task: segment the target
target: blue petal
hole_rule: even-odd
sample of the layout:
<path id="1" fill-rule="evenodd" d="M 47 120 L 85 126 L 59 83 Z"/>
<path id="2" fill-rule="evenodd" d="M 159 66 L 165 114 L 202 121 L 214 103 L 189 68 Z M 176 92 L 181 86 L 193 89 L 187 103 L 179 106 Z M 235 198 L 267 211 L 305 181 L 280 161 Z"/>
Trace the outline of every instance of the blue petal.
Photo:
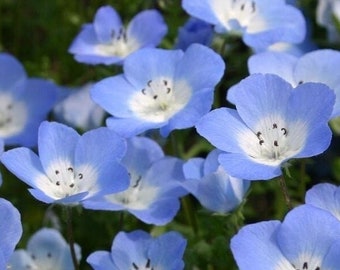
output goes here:
<path id="1" fill-rule="evenodd" d="M 142 47 L 149 46 L 154 47 L 158 45 L 161 41 L 167 32 L 167 27 L 161 14 L 156 10 L 146 10 L 139 13 L 132 19 L 127 28 L 127 35 L 128 39 L 132 38 L 134 40 Z M 152 31 L 145 31 L 145 29 L 152 29 Z"/>
<path id="2" fill-rule="evenodd" d="M 137 89 L 141 90 L 146 86 L 148 81 L 159 78 L 173 78 L 177 64 L 183 56 L 183 52 L 180 50 L 168 50 L 152 48 L 146 48 L 137 51 L 128 56 L 125 60 L 123 68 L 127 80 Z"/>
<path id="3" fill-rule="evenodd" d="M 197 180 L 202 178 L 203 174 L 203 165 L 205 160 L 202 158 L 190 158 L 183 166 L 183 172 L 185 176 L 186 179 L 193 179 Z"/>
<path id="4" fill-rule="evenodd" d="M 16 90 L 22 88 L 27 78 L 27 76 L 23 66 L 15 57 L 9 54 L 5 53 L 1 53 L 0 56 L 0 79 L 1 77 L 0 84 L 0 91 L 12 91 L 16 92 Z"/>
<path id="5" fill-rule="evenodd" d="M 74 163 L 74 156 L 75 148 L 80 136 L 76 131 L 71 128 L 59 123 L 55 122 L 51 122 L 43 121 L 40 126 L 38 136 L 39 154 L 41 163 L 45 171 L 47 172 L 51 163 L 56 162 L 70 163 L 70 165 Z"/>
<path id="6" fill-rule="evenodd" d="M 270 74 L 252 74 L 230 89 L 233 101 L 235 104 L 238 112 L 240 116 L 250 129 L 254 129 L 255 127 L 262 118 L 274 115 L 284 116 L 286 113 L 288 101 L 293 89 L 291 85 L 276 75 Z"/>
<path id="7" fill-rule="evenodd" d="M 34 261 L 30 255 L 26 250 L 22 249 L 18 249 L 17 248 L 11 256 L 6 269 L 5 265 L 6 266 L 5 264 L 3 269 L 27 270 L 26 269 L 30 267 L 32 268 L 30 269 L 34 269 L 36 266 Z M 1 259 L 1 253 L 0 256 L 0 265 L 2 268 Z"/>
<path id="8" fill-rule="evenodd" d="M 331 246 L 327 253 L 327 254 L 324 259 L 320 268 L 321 269 L 326 269 L 335 270 L 340 269 L 340 260 L 339 262 L 340 254 L 340 239 L 339 239 L 335 241 L 334 241 Z"/>
<path id="9" fill-rule="evenodd" d="M 114 264 L 112 261 L 111 256 L 111 254 L 107 251 L 97 251 L 92 253 L 87 257 L 86 262 L 90 264 L 94 270 L 105 270 L 109 269 L 114 270 L 119 270 Z"/>
<path id="10" fill-rule="evenodd" d="M 275 166 L 271 166 L 259 163 L 247 156 L 243 154 L 233 153 L 222 153 L 219 157 L 219 161 L 220 163 L 228 174 L 234 177 L 247 180 L 269 180 L 278 176 L 282 175 L 281 169 L 279 165 Z"/>
<path id="11" fill-rule="evenodd" d="M 249 132 L 249 129 L 245 126 L 244 122 L 240 118 L 236 110 L 225 108 L 220 108 L 212 111 L 207 114 L 201 118 L 196 125 L 197 132 L 206 139 L 212 144 L 219 149 L 227 152 L 231 152 L 242 153 L 243 151 L 240 147 L 237 137 L 239 133 L 245 132 Z"/>
<path id="12" fill-rule="evenodd" d="M 119 35 L 119 32 L 122 26 L 122 23 L 119 14 L 110 6 L 104 6 L 100 8 L 96 12 L 93 24 L 93 26 L 97 35 L 98 40 L 102 43 L 106 43 L 110 41 L 112 39 L 113 35 Z"/>
<path id="13" fill-rule="evenodd" d="M 290 54 L 281 52 L 265 52 L 263 53 L 259 53 L 251 56 L 248 60 L 248 69 L 250 74 L 256 73 L 260 73 L 267 74 L 265 73 L 275 74 L 279 76 L 285 80 L 293 85 L 297 85 L 293 74 L 295 66 L 298 60 L 298 58 Z M 228 94 L 228 100 L 232 102 L 232 99 Z"/>
<path id="14" fill-rule="evenodd" d="M 291 265 L 286 259 L 280 250 L 275 240 L 278 231 L 280 227 L 280 221 L 265 221 L 254 224 L 244 226 L 231 240 L 230 246 L 235 259 L 240 270 L 245 270 L 250 269 L 254 270 L 275 269 L 290 269 Z M 281 264 L 282 268 L 277 267 Z M 282 266 L 286 266 L 286 268 L 282 267 Z"/>
<path id="15" fill-rule="evenodd" d="M 305 260 L 308 260 L 308 257 L 313 258 L 324 258 L 332 244 L 335 240 L 339 238 L 340 225 L 339 221 L 327 212 L 318 208 L 308 205 L 302 205 L 291 210 L 286 216 L 277 235 L 277 241 L 283 253 L 290 262 L 298 267 L 300 266 L 298 263 L 301 255 L 305 255 Z"/>
<path id="16" fill-rule="evenodd" d="M 91 98 L 105 110 L 111 114 L 117 117 L 131 117 L 132 115 L 131 111 L 129 107 L 129 100 L 132 94 L 136 92 L 136 90 L 126 79 L 124 75 L 116 75 L 118 76 L 111 77 L 104 79 L 93 85 L 90 91 Z"/>

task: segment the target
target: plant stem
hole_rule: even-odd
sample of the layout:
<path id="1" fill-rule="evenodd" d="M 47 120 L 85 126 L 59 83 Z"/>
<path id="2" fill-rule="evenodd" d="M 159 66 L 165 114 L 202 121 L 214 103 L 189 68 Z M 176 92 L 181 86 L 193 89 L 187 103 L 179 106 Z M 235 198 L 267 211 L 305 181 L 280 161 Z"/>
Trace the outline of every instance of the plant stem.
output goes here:
<path id="1" fill-rule="evenodd" d="M 279 176 L 279 181 L 280 187 L 282 191 L 286 205 L 289 211 L 290 210 L 293 208 L 292 205 L 291 200 L 289 196 L 287 187 L 286 182 L 284 175 L 283 173 L 280 178 Z"/>
<path id="2" fill-rule="evenodd" d="M 71 255 L 74 267 L 74 270 L 79 270 L 79 266 L 77 260 L 76 254 L 74 246 L 74 239 L 72 221 L 72 208 L 70 207 L 66 207 L 67 217 L 67 228 L 68 240 L 71 253 Z"/>

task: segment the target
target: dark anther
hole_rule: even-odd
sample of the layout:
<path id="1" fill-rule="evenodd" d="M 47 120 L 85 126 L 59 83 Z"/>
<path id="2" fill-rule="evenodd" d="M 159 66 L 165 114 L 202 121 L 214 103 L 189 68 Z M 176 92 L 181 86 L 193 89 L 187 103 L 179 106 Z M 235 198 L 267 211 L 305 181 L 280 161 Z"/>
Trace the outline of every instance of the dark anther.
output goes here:
<path id="1" fill-rule="evenodd" d="M 308 269 L 308 263 L 306 262 L 303 263 L 303 268 L 301 269 Z"/>
<path id="2" fill-rule="evenodd" d="M 8 104 L 7 107 L 8 111 L 9 110 L 13 108 L 13 105 L 12 104 Z"/>
<path id="3" fill-rule="evenodd" d="M 49 251 L 49 253 L 47 253 L 47 257 L 50 258 L 52 257 L 52 255 Z"/>
<path id="4" fill-rule="evenodd" d="M 302 80 L 298 82 L 299 85 L 303 84 L 303 81 Z"/>
<path id="5" fill-rule="evenodd" d="M 134 269 L 138 270 L 139 268 L 133 261 L 132 265 Z"/>
<path id="6" fill-rule="evenodd" d="M 146 95 L 146 89 L 144 88 L 141 90 L 142 94 Z"/>
<path id="7" fill-rule="evenodd" d="M 71 188 L 72 188 L 76 185 L 73 183 L 68 186 Z"/>
<path id="8" fill-rule="evenodd" d="M 152 80 L 149 80 L 147 83 L 148 86 L 151 87 Z"/>
<path id="9" fill-rule="evenodd" d="M 60 181 L 57 181 L 56 184 L 58 186 L 60 186 Z"/>
<path id="10" fill-rule="evenodd" d="M 73 172 L 73 168 L 71 167 L 70 166 L 67 170 L 70 172 Z"/>
<path id="11" fill-rule="evenodd" d="M 31 257 L 34 261 L 36 258 L 34 254 L 32 254 Z"/>
<path id="12" fill-rule="evenodd" d="M 260 140 L 259 143 L 261 146 L 264 142 L 264 140 Z"/>
<path id="13" fill-rule="evenodd" d="M 150 259 L 148 259 L 145 267 L 148 268 L 150 268 L 150 262 L 151 264 Z"/>
<path id="14" fill-rule="evenodd" d="M 167 93 L 168 95 L 171 91 L 171 88 L 169 86 L 167 89 Z"/>
<path id="15" fill-rule="evenodd" d="M 241 7 L 241 11 L 243 11 L 245 7 L 245 4 L 242 4 Z"/>
<path id="16" fill-rule="evenodd" d="M 155 101 L 157 99 L 158 95 L 154 95 L 153 98 Z"/>
<path id="17" fill-rule="evenodd" d="M 55 174 L 58 175 L 60 173 L 59 170 L 55 170 Z"/>
<path id="18" fill-rule="evenodd" d="M 320 270 L 320 267 L 316 267 L 316 269 L 314 270 Z"/>
<path id="19" fill-rule="evenodd" d="M 283 135 L 287 135 L 287 130 L 285 128 L 281 128 L 281 131 L 283 131 Z"/>
<path id="20" fill-rule="evenodd" d="M 79 173 L 78 176 L 79 179 L 83 179 L 83 174 L 81 173 Z"/>
<path id="21" fill-rule="evenodd" d="M 140 182 L 142 177 L 140 175 L 136 181 L 136 183 L 131 187 L 135 188 L 139 185 L 139 181 Z"/>
<path id="22" fill-rule="evenodd" d="M 278 141 L 275 140 L 274 142 L 274 146 L 278 147 L 279 145 L 278 146 Z"/>
<path id="23" fill-rule="evenodd" d="M 251 12 L 254 13 L 256 9 L 256 5 L 254 1 L 252 1 L 251 6 L 252 9 Z"/>
<path id="24" fill-rule="evenodd" d="M 273 129 L 276 129 L 278 127 L 276 123 L 273 123 Z"/>
<path id="25" fill-rule="evenodd" d="M 261 132 L 257 132 L 256 135 L 259 139 L 262 134 Z"/>
<path id="26" fill-rule="evenodd" d="M 163 80 L 164 85 L 167 86 L 168 83 L 167 80 Z"/>

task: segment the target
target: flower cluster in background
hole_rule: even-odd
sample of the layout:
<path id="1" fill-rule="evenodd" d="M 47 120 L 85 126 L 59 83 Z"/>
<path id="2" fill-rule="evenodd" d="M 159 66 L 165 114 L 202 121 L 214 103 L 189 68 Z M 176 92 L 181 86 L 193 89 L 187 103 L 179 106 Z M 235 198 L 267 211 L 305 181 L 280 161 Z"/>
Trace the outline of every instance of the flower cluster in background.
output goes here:
<path id="1" fill-rule="evenodd" d="M 246 270 L 340 270 L 340 257 L 340 44 L 339 3 L 335 0 L 306 1 L 262 0 L 177 0 L 123 1 L 116 3 L 97 1 L 57 1 L 43 3 L 29 0 L 21 5 L 11 1 L 0 2 L 0 85 L 0 269 L 23 270 L 88 270 L 127 270 L 235 269 Z"/>

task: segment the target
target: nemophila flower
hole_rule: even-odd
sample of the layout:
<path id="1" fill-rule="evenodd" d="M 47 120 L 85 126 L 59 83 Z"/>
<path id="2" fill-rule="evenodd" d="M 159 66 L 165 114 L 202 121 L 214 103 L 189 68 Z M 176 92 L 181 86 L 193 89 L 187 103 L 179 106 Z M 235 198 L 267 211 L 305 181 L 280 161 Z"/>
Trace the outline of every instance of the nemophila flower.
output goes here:
<path id="1" fill-rule="evenodd" d="M 184 263 L 182 259 L 186 245 L 186 241 L 178 232 L 168 232 L 157 237 L 153 237 L 149 234 L 141 230 L 137 230 L 129 233 L 121 232 L 118 233 L 112 243 L 111 252 L 105 251 L 97 251 L 93 253 L 87 258 L 87 262 L 92 266 L 94 270 L 100 270 L 109 269 L 113 270 L 130 269 L 140 269 L 155 269 L 180 270 L 184 268 Z"/>
<path id="2" fill-rule="evenodd" d="M 190 17 L 183 26 L 179 28 L 177 40 L 174 48 L 178 49 L 185 50 L 193 43 L 197 43 L 208 46 L 211 44 L 213 38 L 214 32 L 212 25 L 207 23 L 206 22 L 193 17 Z"/>
<path id="3" fill-rule="evenodd" d="M 54 119 L 59 122 L 63 123 L 72 127 L 80 129 L 85 131 L 96 128 L 100 127 L 104 121 L 105 111 L 92 100 L 89 92 L 92 84 L 90 83 L 80 88 L 74 89 L 65 89 L 65 97 L 54 107 L 53 111 Z"/>
<path id="4" fill-rule="evenodd" d="M 156 10 L 146 10 L 137 14 L 126 27 L 122 23 L 120 16 L 111 6 L 103 6 L 96 12 L 93 23 L 84 25 L 81 31 L 70 46 L 69 51 L 75 58 L 78 62 L 90 64 L 104 64 L 108 65 L 115 64 L 121 64 L 127 55 L 141 48 L 148 47 L 154 47 L 158 45 L 167 32 L 167 27 L 160 13 Z"/>
<path id="5" fill-rule="evenodd" d="M 271 74 L 253 74 L 243 80 L 228 91 L 228 100 L 235 104 L 237 110 L 226 108 L 215 109 L 203 117 L 196 126 L 198 132 L 215 146 L 224 152 L 219 156 L 219 162 L 230 175 L 238 178 L 250 180 L 269 179 L 281 175 L 281 167 L 290 159 L 314 156 L 326 150 L 329 146 L 332 134 L 328 122 L 334 103 L 335 97 L 333 91 L 323 84 L 311 83 L 305 83 L 298 86 L 294 89 L 290 84 L 279 77 Z"/>
<path id="6" fill-rule="evenodd" d="M 6 266 L 14 250 L 22 235 L 22 227 L 20 214 L 18 210 L 8 201 L 4 199 L 0 198 L 0 237 L 1 241 L 0 242 L 0 269 L 6 269 Z"/>
<path id="7" fill-rule="evenodd" d="M 219 33 L 227 33 L 242 36 L 243 41 L 249 46 L 257 50 L 265 49 L 270 45 L 279 42 L 300 43 L 304 39 L 306 31 L 305 21 L 303 15 L 300 10 L 293 6 L 286 4 L 284 0 L 218 0 L 214 1 L 200 0 L 183 0 L 182 5 L 186 12 L 193 16 L 205 21 L 215 26 L 215 31 Z"/>
<path id="8" fill-rule="evenodd" d="M 340 187 L 337 186 L 332 184 L 326 183 L 321 183 L 323 184 L 318 184 L 313 186 L 311 189 L 307 191 L 305 199 L 306 204 L 309 204 L 327 211 L 334 215 L 339 221 L 340 219 Z"/>
<path id="9" fill-rule="evenodd" d="M 122 191 L 128 187 L 128 176 L 126 170 L 118 163 L 125 153 L 126 149 L 126 145 L 123 139 L 106 128 L 99 128 L 88 132 L 80 136 L 76 131 L 71 128 L 59 123 L 45 121 L 40 125 L 38 140 L 39 156 L 29 149 L 22 147 L 13 149 L 5 152 L 1 158 L 2 163 L 15 175 L 21 180 L 33 188 L 28 190 L 37 199 L 45 203 L 76 204 L 95 196 Z"/>
<path id="10" fill-rule="evenodd" d="M 162 225 L 171 221 L 178 211 L 180 206 L 179 197 L 187 193 L 182 187 L 181 182 L 185 179 L 182 170 L 183 162 L 177 158 L 169 157 L 165 157 L 160 147 L 155 142 L 150 139 L 142 137 L 135 137 L 128 140 L 127 152 L 122 161 L 129 173 L 130 177 L 130 185 L 128 189 L 118 193 L 107 195 L 102 198 L 98 198 L 84 202 L 84 206 L 93 209 L 118 211 L 121 210 L 126 210 L 144 222 L 158 225 Z"/>
<path id="11" fill-rule="evenodd" d="M 200 117 L 209 111 L 212 105 L 214 88 L 221 78 L 224 71 L 224 63 L 221 57 L 209 48 L 199 44 L 193 44 L 184 52 L 180 50 L 167 50 L 151 48 L 140 50 L 129 56 L 124 63 L 124 74 L 107 78 L 95 84 L 91 90 L 91 95 L 95 102 L 101 106 L 112 115 L 106 122 L 108 127 L 125 137 L 131 137 L 148 130 L 160 128 L 161 135 L 166 136 L 172 130 L 192 127 Z"/>
<path id="12" fill-rule="evenodd" d="M 318 2 L 316 10 L 316 22 L 320 25 L 326 28 L 328 36 L 328 40 L 331 42 L 337 42 L 340 40 L 340 36 L 337 28 L 336 25 L 340 20 L 340 2 L 337 0 L 318 0 Z"/>
<path id="13" fill-rule="evenodd" d="M 307 205 L 303 205 L 293 209 L 286 216 L 283 222 L 277 221 L 266 221 L 248 225 L 243 227 L 231 240 L 231 249 L 238 266 L 240 270 L 273 270 L 336 270 L 340 269 L 340 222 L 328 213 L 318 208 Z"/>
<path id="14" fill-rule="evenodd" d="M 68 243 L 64 239 L 60 232 L 51 228 L 42 228 L 34 234 L 31 237 L 28 241 L 26 250 L 24 249 L 19 249 L 14 252 L 10 259 L 7 269 L 20 270 L 26 270 L 30 269 L 35 270 L 62 270 L 73 269 L 73 264 L 70 249 Z M 75 244 L 76 257 L 79 263 L 81 257 L 81 250 L 79 245 Z"/>
<path id="15" fill-rule="evenodd" d="M 198 199 L 202 206 L 214 212 L 223 213 L 229 212 L 238 206 L 243 200 L 245 194 L 250 186 L 250 182 L 245 180 L 240 179 L 229 176 L 218 162 L 218 155 L 222 152 L 219 150 L 214 150 L 208 154 L 207 159 L 197 158 L 189 159 L 183 166 L 183 171 L 187 181 L 183 182 L 183 186 Z"/>
<path id="16" fill-rule="evenodd" d="M 36 145 L 39 124 L 45 119 L 48 113 L 56 102 L 58 89 L 52 82 L 46 80 L 35 78 L 28 78 L 23 66 L 16 58 L 9 54 L 5 53 L 0 53 L 0 140 L 4 140 L 4 145 L 21 145 L 29 147 Z"/>
<path id="17" fill-rule="evenodd" d="M 320 49 L 307 53 L 299 58 L 286 53 L 270 52 L 263 53 L 251 56 L 248 61 L 248 68 L 250 73 L 268 73 L 275 74 L 290 82 L 293 87 L 306 82 L 319 82 L 325 84 L 335 91 L 336 99 L 331 118 L 340 116 L 340 78 L 337 73 L 337 70 L 340 69 L 340 52 L 332 49 Z"/>

